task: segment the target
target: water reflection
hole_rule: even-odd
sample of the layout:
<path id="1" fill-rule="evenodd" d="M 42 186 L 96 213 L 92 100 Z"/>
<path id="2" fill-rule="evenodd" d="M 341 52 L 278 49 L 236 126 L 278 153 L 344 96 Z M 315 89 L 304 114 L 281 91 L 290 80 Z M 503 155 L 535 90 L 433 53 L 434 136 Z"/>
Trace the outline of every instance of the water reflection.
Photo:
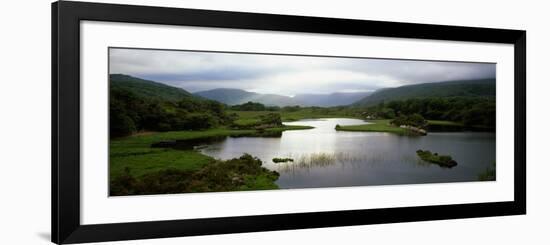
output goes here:
<path id="1" fill-rule="evenodd" d="M 290 174 L 305 170 L 307 171 L 312 168 L 322 167 L 326 167 L 334 165 L 339 165 L 343 167 L 359 168 L 360 165 L 366 162 L 373 164 L 382 163 L 383 157 L 379 154 L 365 155 L 355 154 L 347 152 L 328 153 L 324 152 L 316 153 L 301 154 L 297 156 L 290 155 L 286 157 L 295 160 L 292 162 L 287 162 L 277 163 L 276 171 L 283 173 L 288 173 Z"/>
<path id="2" fill-rule="evenodd" d="M 455 132 L 449 133 L 431 133 L 427 136 L 417 137 L 400 136 L 388 133 L 364 132 L 345 132 L 333 130 L 336 124 L 345 125 L 364 124 L 364 121 L 355 119 L 304 120 L 285 124 L 314 126 L 314 129 L 304 130 L 286 131 L 279 137 L 228 137 L 220 141 L 209 144 L 201 152 L 214 158 L 229 159 L 248 153 L 261 159 L 265 167 L 282 173 L 277 183 L 282 188 L 328 187 L 339 186 L 375 185 L 468 181 L 476 181 L 478 174 L 492 165 L 496 158 L 494 133 Z M 437 165 L 421 161 L 416 154 L 418 148 L 452 156 L 459 164 L 451 169 L 444 169 Z M 295 162 L 273 163 L 272 158 L 292 158 Z"/>

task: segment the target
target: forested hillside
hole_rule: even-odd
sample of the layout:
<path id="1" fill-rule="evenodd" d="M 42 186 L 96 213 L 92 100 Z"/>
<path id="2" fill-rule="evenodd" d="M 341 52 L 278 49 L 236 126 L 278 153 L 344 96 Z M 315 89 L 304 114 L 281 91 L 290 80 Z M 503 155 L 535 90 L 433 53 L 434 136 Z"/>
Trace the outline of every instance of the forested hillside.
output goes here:
<path id="1" fill-rule="evenodd" d="M 160 131 L 193 130 L 212 128 L 222 124 L 228 123 L 233 119 L 225 113 L 224 105 L 218 102 L 194 97 L 185 90 L 158 83 L 124 75 L 112 75 L 110 83 L 109 117 L 110 123 L 110 137 L 116 137 L 125 136 L 140 131 Z"/>
<path id="2" fill-rule="evenodd" d="M 170 86 L 160 83 L 126 75 L 120 74 L 112 74 L 109 76 L 110 82 L 110 89 L 122 89 L 130 92 L 142 98 L 155 99 L 167 100 L 172 101 L 177 101 L 184 98 L 192 96 L 192 94 L 183 89 Z"/>
<path id="3" fill-rule="evenodd" d="M 403 100 L 413 98 L 424 98 L 437 97 L 441 98 L 450 97 L 494 97 L 496 94 L 496 85 L 494 77 L 493 79 L 470 80 L 441 82 L 435 83 L 428 83 L 404 86 L 393 88 L 388 88 L 377 91 L 353 104 L 356 106 L 369 106 L 376 105 L 381 102 L 387 102 L 397 100 Z"/>

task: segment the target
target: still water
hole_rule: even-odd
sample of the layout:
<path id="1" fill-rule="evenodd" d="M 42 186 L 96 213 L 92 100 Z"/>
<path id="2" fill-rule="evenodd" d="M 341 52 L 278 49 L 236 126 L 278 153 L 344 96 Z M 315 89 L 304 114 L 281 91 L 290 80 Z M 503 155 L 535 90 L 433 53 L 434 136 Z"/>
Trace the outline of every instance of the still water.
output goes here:
<path id="1" fill-rule="evenodd" d="M 334 130 L 336 124 L 343 125 L 365 124 L 366 122 L 356 119 L 332 118 L 328 119 L 302 120 L 284 124 L 289 125 L 308 125 L 316 128 L 306 130 L 284 131 L 280 137 L 228 137 L 220 141 L 212 143 L 201 149 L 201 153 L 220 159 L 228 159 L 238 157 L 245 153 L 261 158 L 264 167 L 279 172 L 280 176 L 276 183 L 282 188 L 335 187 L 369 185 L 404 184 L 444 182 L 477 181 L 479 173 L 492 166 L 496 158 L 495 133 L 463 132 L 441 133 L 430 133 L 426 136 L 401 136 L 389 133 L 369 132 L 346 132 Z M 444 168 L 437 165 L 421 161 L 416 154 L 417 149 L 427 150 L 451 156 L 459 163 L 455 168 Z M 295 162 L 275 163 L 271 160 L 275 158 L 292 158 Z"/>

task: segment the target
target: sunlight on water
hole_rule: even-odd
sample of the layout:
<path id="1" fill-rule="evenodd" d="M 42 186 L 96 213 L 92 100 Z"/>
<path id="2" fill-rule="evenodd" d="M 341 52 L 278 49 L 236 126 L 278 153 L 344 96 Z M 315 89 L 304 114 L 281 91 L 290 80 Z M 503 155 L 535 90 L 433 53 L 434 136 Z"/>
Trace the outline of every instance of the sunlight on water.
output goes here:
<path id="1" fill-rule="evenodd" d="M 494 133 L 455 132 L 451 133 L 430 133 L 426 136 L 416 137 L 394 135 L 390 133 L 368 132 L 351 132 L 335 131 L 335 124 L 344 125 L 365 124 L 364 120 L 337 118 L 304 120 L 286 123 L 288 125 L 305 125 L 314 127 L 314 129 L 285 131 L 280 137 L 228 137 L 220 141 L 211 143 L 206 147 L 200 149 L 201 153 L 220 159 L 230 159 L 248 153 L 262 160 L 264 167 L 281 173 L 276 183 L 282 188 L 324 187 L 368 185 L 476 181 L 479 173 L 491 166 L 496 157 Z M 450 155 L 459 163 L 453 169 L 447 169 L 420 160 L 416 154 L 417 149 L 425 149 Z M 294 161 L 274 163 L 273 158 L 289 158 Z"/>
<path id="2" fill-rule="evenodd" d="M 348 165 L 352 167 L 357 164 L 361 164 L 365 163 L 374 164 L 381 163 L 383 158 L 380 154 L 362 155 L 355 154 L 351 153 L 341 152 L 335 153 L 315 153 L 303 154 L 295 155 L 289 154 L 288 158 L 295 159 L 291 162 L 277 163 L 276 171 L 283 173 L 292 173 L 297 171 L 306 170 L 313 168 L 325 167 L 337 165 L 343 166 Z"/>

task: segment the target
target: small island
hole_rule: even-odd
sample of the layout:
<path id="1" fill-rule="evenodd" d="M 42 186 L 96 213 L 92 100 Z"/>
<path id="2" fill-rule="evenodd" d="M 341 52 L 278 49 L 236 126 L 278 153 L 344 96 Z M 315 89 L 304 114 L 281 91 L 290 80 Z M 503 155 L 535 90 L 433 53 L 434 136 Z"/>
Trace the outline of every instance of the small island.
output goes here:
<path id="1" fill-rule="evenodd" d="M 384 132 L 393 133 L 401 135 L 406 135 L 408 132 L 408 130 L 404 128 L 394 126 L 390 124 L 390 120 L 386 120 L 382 119 L 383 120 L 368 120 L 368 124 L 354 125 L 340 126 L 342 125 L 336 125 L 335 128 L 336 131 L 341 131 L 362 132 Z"/>
<path id="2" fill-rule="evenodd" d="M 453 160 L 451 156 L 445 155 L 440 155 L 437 153 L 433 153 L 428 150 L 425 151 L 421 150 L 417 150 L 416 152 L 419 157 L 424 161 L 437 164 L 442 167 L 451 168 L 457 165 L 457 161 Z"/>
<path id="3" fill-rule="evenodd" d="M 291 158 L 274 158 L 271 160 L 275 163 L 288 162 L 293 162 L 295 161 Z"/>
<path id="4" fill-rule="evenodd" d="M 386 132 L 393 133 L 401 135 L 420 135 L 422 136 L 427 135 L 426 127 L 430 123 L 417 113 L 405 116 L 402 115 L 390 120 L 389 119 L 375 120 L 367 120 L 368 124 L 358 125 L 352 125 L 346 126 L 336 125 L 335 130 L 340 131 L 351 131 L 374 132 Z"/>

